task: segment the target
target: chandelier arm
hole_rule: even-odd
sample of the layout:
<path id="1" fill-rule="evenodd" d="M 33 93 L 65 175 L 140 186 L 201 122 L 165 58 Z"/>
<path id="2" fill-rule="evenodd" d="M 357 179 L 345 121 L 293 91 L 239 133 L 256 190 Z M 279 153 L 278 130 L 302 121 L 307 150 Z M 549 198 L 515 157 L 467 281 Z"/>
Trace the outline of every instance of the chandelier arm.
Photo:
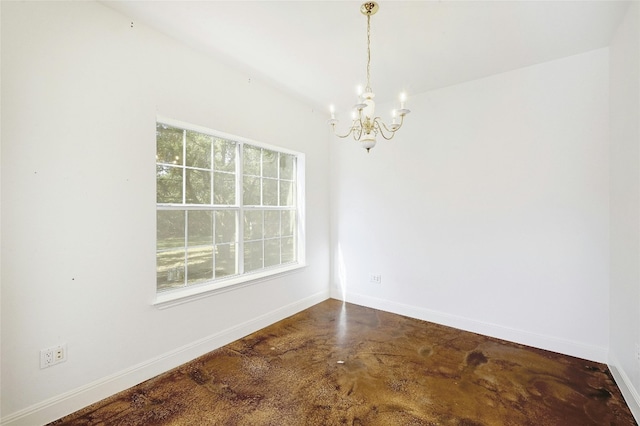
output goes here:
<path id="1" fill-rule="evenodd" d="M 384 122 L 381 122 L 382 125 L 386 131 L 391 133 L 394 134 L 402 127 L 404 116 L 401 116 L 400 119 L 400 123 L 395 125 L 396 127 L 393 129 L 389 129 Z"/>
<path id="2" fill-rule="evenodd" d="M 389 140 L 394 139 L 392 138 L 396 135 L 395 134 L 393 131 L 390 136 L 385 135 L 381 128 L 380 134 L 382 135 L 384 139 Z"/>
<path id="3" fill-rule="evenodd" d="M 391 140 L 394 136 L 395 132 L 388 129 L 386 125 L 381 121 L 380 117 L 376 117 L 374 121 L 375 124 L 375 128 L 379 131 L 378 132 L 383 138 L 387 140 Z M 390 136 L 389 136 L 385 134 L 385 130 L 390 133 Z"/>
<path id="4" fill-rule="evenodd" d="M 386 124 L 382 121 L 380 117 L 376 117 L 374 121 L 374 127 L 379 131 L 380 135 L 382 135 L 385 140 L 390 140 L 394 137 L 396 133 L 402 126 L 404 117 L 401 117 L 400 123 L 393 129 L 388 128 Z M 387 132 L 385 135 L 385 131 Z"/>
<path id="5" fill-rule="evenodd" d="M 352 127 L 353 135 L 354 140 L 359 141 L 362 135 L 363 129 L 361 126 L 359 127 Z"/>
<path id="6" fill-rule="evenodd" d="M 335 124 L 332 124 L 332 127 L 334 135 L 340 138 L 345 138 L 349 136 L 353 133 L 353 137 L 356 138 L 356 134 L 357 134 L 359 129 L 359 135 L 361 135 L 362 131 L 362 123 L 360 119 L 356 120 L 353 120 L 350 127 L 348 132 L 344 135 L 340 135 L 336 130 L 336 128 Z M 358 140 L 359 138 L 361 136 L 358 136 Z"/>
<path id="7" fill-rule="evenodd" d="M 383 137 L 385 140 L 389 140 L 393 139 L 393 138 L 395 135 L 395 133 L 393 133 L 389 136 L 386 135 L 382 132 L 379 133 L 383 136 Z"/>
<path id="8" fill-rule="evenodd" d="M 338 134 L 336 130 L 335 125 L 332 126 L 334 135 L 340 138 L 345 138 L 351 135 L 354 131 L 355 126 L 352 126 L 346 134 L 342 135 Z"/>

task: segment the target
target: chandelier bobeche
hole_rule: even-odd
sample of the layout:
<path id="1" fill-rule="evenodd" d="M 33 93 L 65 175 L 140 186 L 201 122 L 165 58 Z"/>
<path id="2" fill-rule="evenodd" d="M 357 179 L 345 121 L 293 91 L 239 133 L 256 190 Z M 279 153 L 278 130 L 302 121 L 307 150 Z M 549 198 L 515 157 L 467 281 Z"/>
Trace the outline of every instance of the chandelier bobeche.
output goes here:
<path id="1" fill-rule="evenodd" d="M 341 138 L 345 138 L 352 135 L 355 140 L 361 143 L 362 147 L 368 151 L 376 145 L 376 136 L 379 134 L 384 138 L 388 140 L 392 139 L 396 132 L 403 125 L 404 116 L 410 113 L 410 110 L 405 108 L 406 96 L 403 92 L 400 96 L 400 109 L 392 111 L 392 124 L 386 125 L 380 117 L 375 116 L 375 104 L 373 100 L 375 96 L 370 85 L 370 64 L 371 60 L 370 39 L 370 18 L 378 11 L 379 7 L 376 2 L 366 2 L 361 5 L 360 10 L 367 18 L 367 51 L 366 86 L 363 93 L 361 86 L 358 89 L 358 103 L 353 107 L 352 116 L 352 123 L 346 134 L 339 134 L 336 130 L 336 125 L 338 121 L 335 117 L 335 110 L 332 104 L 330 108 L 331 118 L 328 122 L 336 136 Z"/>

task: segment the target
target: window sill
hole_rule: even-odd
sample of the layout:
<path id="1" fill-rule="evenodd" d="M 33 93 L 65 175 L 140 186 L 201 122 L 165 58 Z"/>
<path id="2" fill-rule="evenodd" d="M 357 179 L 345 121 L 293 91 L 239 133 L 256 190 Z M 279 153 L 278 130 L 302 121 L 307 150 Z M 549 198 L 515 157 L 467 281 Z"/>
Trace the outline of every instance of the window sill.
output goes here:
<path id="1" fill-rule="evenodd" d="M 256 273 L 237 276 L 212 283 L 197 285 L 158 293 L 153 304 L 158 309 L 165 309 L 225 292 L 232 291 L 249 286 L 265 281 L 291 274 L 305 268 L 305 264 L 296 263 L 275 269 L 262 271 Z"/>

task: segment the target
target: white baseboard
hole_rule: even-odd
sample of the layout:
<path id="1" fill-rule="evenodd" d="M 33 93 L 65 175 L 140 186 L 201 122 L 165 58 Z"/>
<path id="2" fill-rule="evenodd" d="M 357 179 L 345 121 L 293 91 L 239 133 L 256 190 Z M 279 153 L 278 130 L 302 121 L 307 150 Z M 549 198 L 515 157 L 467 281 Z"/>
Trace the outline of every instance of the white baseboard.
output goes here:
<path id="1" fill-rule="evenodd" d="M 617 368 L 620 364 L 615 356 L 612 352 L 610 355 L 610 361 L 609 368 L 616 382 L 622 393 L 625 400 L 637 422 L 640 423 L 640 395 L 633 385 L 629 377 L 626 373 L 623 368 Z"/>
<path id="2" fill-rule="evenodd" d="M 552 336 L 542 335 L 473 319 L 449 314 L 421 307 L 390 301 L 356 293 L 348 292 L 344 295 L 335 290 L 332 293 L 332 297 L 341 300 L 345 298 L 347 302 L 377 309 L 468 331 L 530 346 L 598 362 L 606 363 L 608 358 L 608 348 L 589 345 L 569 340 L 561 339 Z"/>
<path id="3" fill-rule="evenodd" d="M 233 327 L 219 332 L 119 372 L 39 403 L 4 417 L 0 421 L 1 426 L 29 426 L 40 425 L 48 423 L 121 391 L 125 390 L 142 382 L 181 365 L 218 348 L 323 301 L 329 298 L 329 291 L 323 291 L 277 309 Z"/>

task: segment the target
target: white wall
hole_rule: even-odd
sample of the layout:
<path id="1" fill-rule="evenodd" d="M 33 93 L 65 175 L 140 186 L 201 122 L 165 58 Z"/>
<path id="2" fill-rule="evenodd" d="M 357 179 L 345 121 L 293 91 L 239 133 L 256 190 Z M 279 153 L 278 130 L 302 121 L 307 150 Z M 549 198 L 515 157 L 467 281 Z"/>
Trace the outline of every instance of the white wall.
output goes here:
<path id="1" fill-rule="evenodd" d="M 622 390 L 637 399 L 640 375 L 630 349 L 640 338 L 640 199 L 637 55 L 638 3 L 634 4 L 611 45 L 611 76 L 607 48 L 411 97 L 406 126 L 392 142 L 381 141 L 369 155 L 352 141 L 331 140 L 331 178 L 328 182 L 329 150 L 326 143 L 326 116 L 254 79 L 189 49 L 98 4 L 81 2 L 1 2 L 2 147 L 1 154 L 2 299 L 1 416 L 3 424 L 37 424 L 49 421 L 149 377 L 327 297 L 329 251 L 333 251 L 332 295 L 354 302 L 604 362 L 609 346 L 614 373 L 630 386 Z M 300 151 L 307 154 L 307 268 L 297 273 L 165 310 L 152 308 L 155 289 L 155 118 L 158 114 Z M 42 371 L 38 366 L 38 349 L 63 342 L 68 343 L 69 361 Z M 370 272 L 383 275 L 379 286 L 368 282 Z M 611 87 L 611 149 L 609 153 L 609 83 Z M 329 224 L 329 187 L 332 191 L 331 229 Z"/>
<path id="2" fill-rule="evenodd" d="M 606 362 L 609 335 L 608 204 L 608 52 L 606 48 L 410 97 L 408 105 L 412 112 L 393 141 L 380 141 L 369 155 L 352 141 L 336 140 L 332 142 L 333 181 L 332 194 L 333 295 L 354 302 L 589 359 Z M 369 283 L 370 272 L 382 275 L 382 284 Z M 392 106 L 383 106 L 377 111 L 386 116 Z"/>
<path id="3" fill-rule="evenodd" d="M 610 365 L 636 418 L 640 418 L 640 365 L 636 359 L 635 345 L 640 344 L 640 6 L 636 1 L 630 8 L 624 20 L 617 30 L 610 47 L 610 72 L 611 102 L 610 111 L 611 133 L 611 203 L 610 245 L 611 249 L 611 274 Z"/>
<path id="4" fill-rule="evenodd" d="M 94 2 L 2 2 L 2 181 L 2 423 L 30 425 L 47 422 L 262 327 L 328 297 L 329 268 L 328 155 L 325 116 L 247 75 L 240 74 L 151 30 Z M 151 306 L 155 293 L 155 122 L 157 114 L 303 152 L 307 161 L 307 269 L 262 283 L 160 311 Z M 68 362 L 39 370 L 39 349 L 60 343 L 68 343 Z"/>

